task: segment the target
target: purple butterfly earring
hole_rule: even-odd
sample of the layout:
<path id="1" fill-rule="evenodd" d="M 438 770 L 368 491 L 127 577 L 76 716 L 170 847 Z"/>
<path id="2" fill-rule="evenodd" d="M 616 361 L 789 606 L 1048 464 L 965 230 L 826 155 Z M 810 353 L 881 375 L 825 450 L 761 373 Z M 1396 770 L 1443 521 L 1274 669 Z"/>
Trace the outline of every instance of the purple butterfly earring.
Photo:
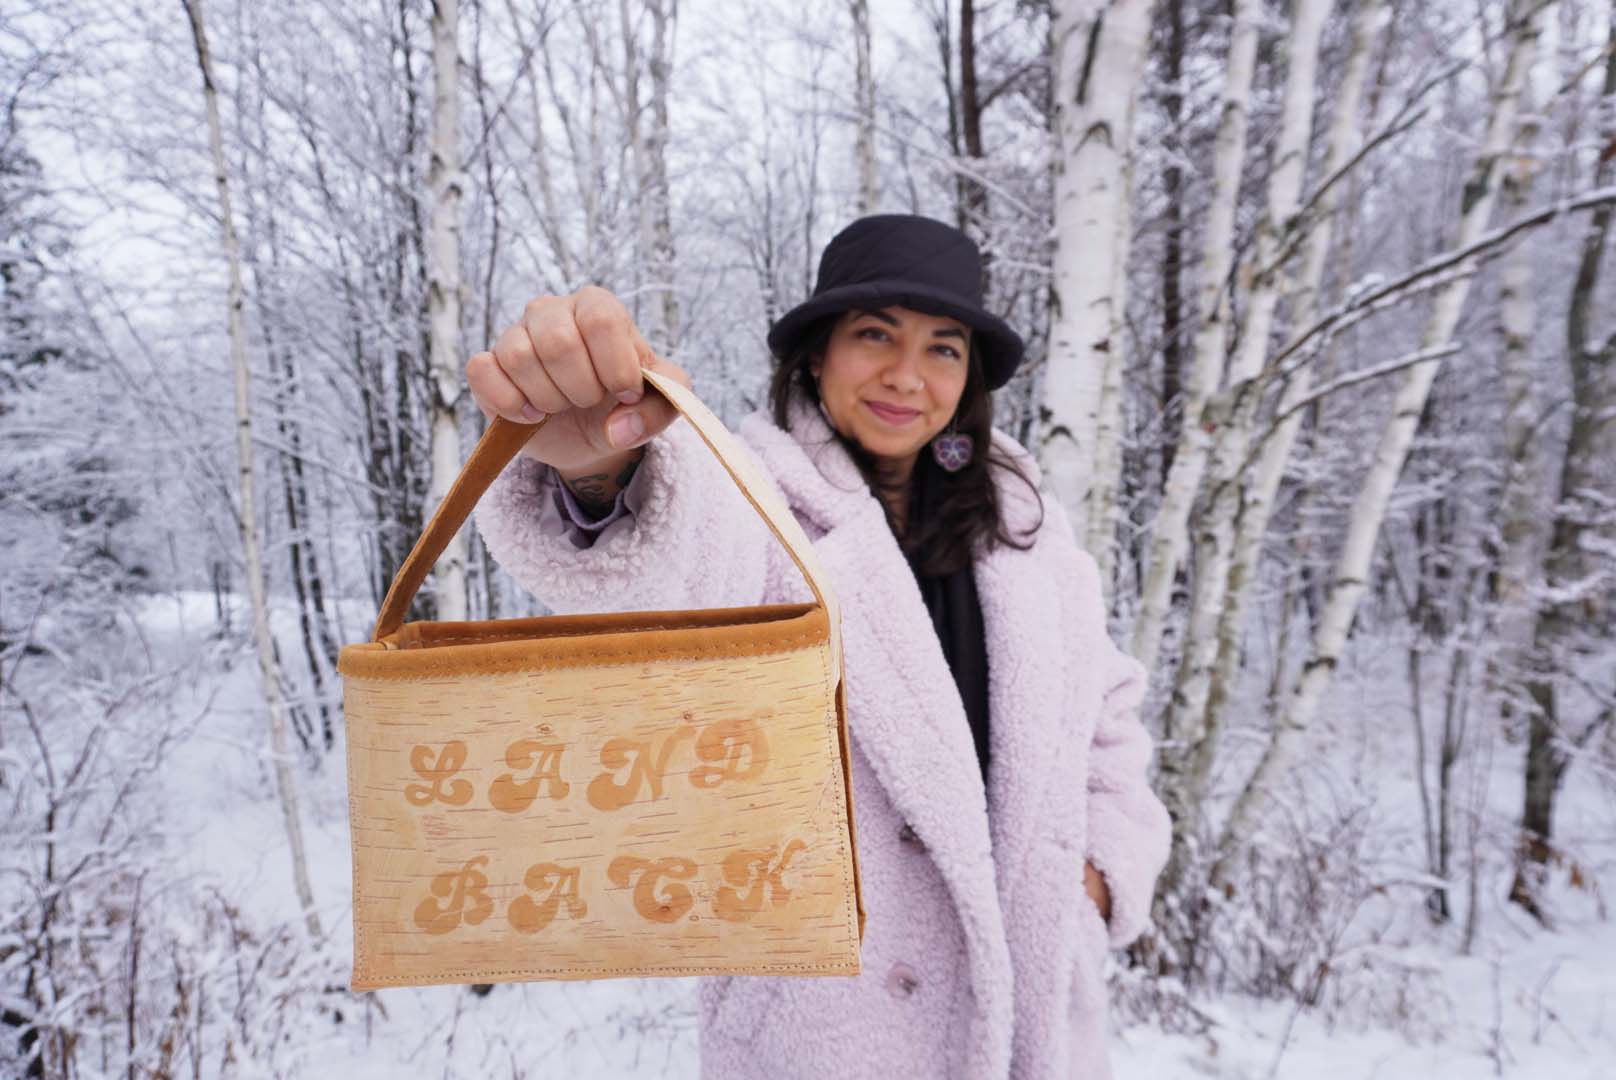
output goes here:
<path id="1" fill-rule="evenodd" d="M 956 421 L 951 421 L 948 431 L 937 436 L 931 442 L 932 453 L 937 464 L 950 473 L 957 472 L 965 467 L 971 461 L 973 453 L 973 439 L 969 434 L 959 433 L 955 427 Z"/>

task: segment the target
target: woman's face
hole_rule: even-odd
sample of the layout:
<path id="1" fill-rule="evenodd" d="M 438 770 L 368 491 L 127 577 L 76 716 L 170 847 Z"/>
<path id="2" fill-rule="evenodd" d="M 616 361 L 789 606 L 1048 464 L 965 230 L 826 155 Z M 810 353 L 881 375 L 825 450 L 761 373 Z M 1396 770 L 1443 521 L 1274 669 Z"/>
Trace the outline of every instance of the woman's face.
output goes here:
<path id="1" fill-rule="evenodd" d="M 957 320 L 894 306 L 875 311 L 856 310 L 845 313 L 835 325 L 823 356 L 812 362 L 811 371 L 819 381 L 820 394 L 837 430 L 871 453 L 900 465 L 900 475 L 909 476 L 918 454 L 934 436 L 946 429 L 958 406 L 967 381 L 971 328 Z"/>

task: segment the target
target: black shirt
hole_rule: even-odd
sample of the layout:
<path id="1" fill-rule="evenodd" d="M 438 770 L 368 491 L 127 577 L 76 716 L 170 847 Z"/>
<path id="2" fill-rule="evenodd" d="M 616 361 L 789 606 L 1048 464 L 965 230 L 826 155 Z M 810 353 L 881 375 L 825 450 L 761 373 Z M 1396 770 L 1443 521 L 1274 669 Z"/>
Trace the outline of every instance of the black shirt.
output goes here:
<path id="1" fill-rule="evenodd" d="M 983 620 L 972 565 L 968 562 L 956 572 L 940 575 L 923 575 L 916 570 L 916 556 L 907 555 L 942 649 L 961 696 L 975 745 L 985 785 L 987 778 L 990 752 L 989 729 L 988 667 Z M 928 495 L 935 499 L 938 484 L 943 482 L 941 472 L 923 451 L 918 467 L 909 520 L 916 520 L 925 510 Z"/>

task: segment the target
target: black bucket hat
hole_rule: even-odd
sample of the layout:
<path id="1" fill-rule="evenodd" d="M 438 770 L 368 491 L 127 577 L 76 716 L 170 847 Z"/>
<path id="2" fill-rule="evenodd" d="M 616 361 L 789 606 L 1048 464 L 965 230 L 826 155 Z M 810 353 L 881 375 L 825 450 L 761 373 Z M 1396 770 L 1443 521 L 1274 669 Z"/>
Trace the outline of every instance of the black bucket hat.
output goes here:
<path id="1" fill-rule="evenodd" d="M 893 305 L 929 314 L 954 318 L 972 327 L 984 361 L 984 372 L 989 389 L 997 389 L 1007 383 L 1023 358 L 1025 343 L 1004 321 L 984 309 L 981 298 L 981 257 L 976 244 L 957 228 L 919 215 L 873 215 L 855 220 L 835 236 L 822 253 L 813 297 L 784 314 L 770 329 L 767 341 L 776 357 L 787 357 L 805 331 L 821 317 L 857 308 L 874 310 Z"/>

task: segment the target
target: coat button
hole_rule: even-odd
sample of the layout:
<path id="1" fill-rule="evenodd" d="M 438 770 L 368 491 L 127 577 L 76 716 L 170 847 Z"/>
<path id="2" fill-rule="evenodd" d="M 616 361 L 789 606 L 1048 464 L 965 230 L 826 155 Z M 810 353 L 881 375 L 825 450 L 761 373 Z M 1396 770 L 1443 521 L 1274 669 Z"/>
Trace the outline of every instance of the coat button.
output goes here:
<path id="1" fill-rule="evenodd" d="M 913 845 L 924 849 L 924 845 L 911 825 L 905 822 L 898 833 L 901 842 Z"/>
<path id="2" fill-rule="evenodd" d="M 886 987 L 893 996 L 902 999 L 913 995 L 918 988 L 919 982 L 915 972 L 909 965 L 902 963 L 895 963 L 889 973 L 885 982 Z"/>

